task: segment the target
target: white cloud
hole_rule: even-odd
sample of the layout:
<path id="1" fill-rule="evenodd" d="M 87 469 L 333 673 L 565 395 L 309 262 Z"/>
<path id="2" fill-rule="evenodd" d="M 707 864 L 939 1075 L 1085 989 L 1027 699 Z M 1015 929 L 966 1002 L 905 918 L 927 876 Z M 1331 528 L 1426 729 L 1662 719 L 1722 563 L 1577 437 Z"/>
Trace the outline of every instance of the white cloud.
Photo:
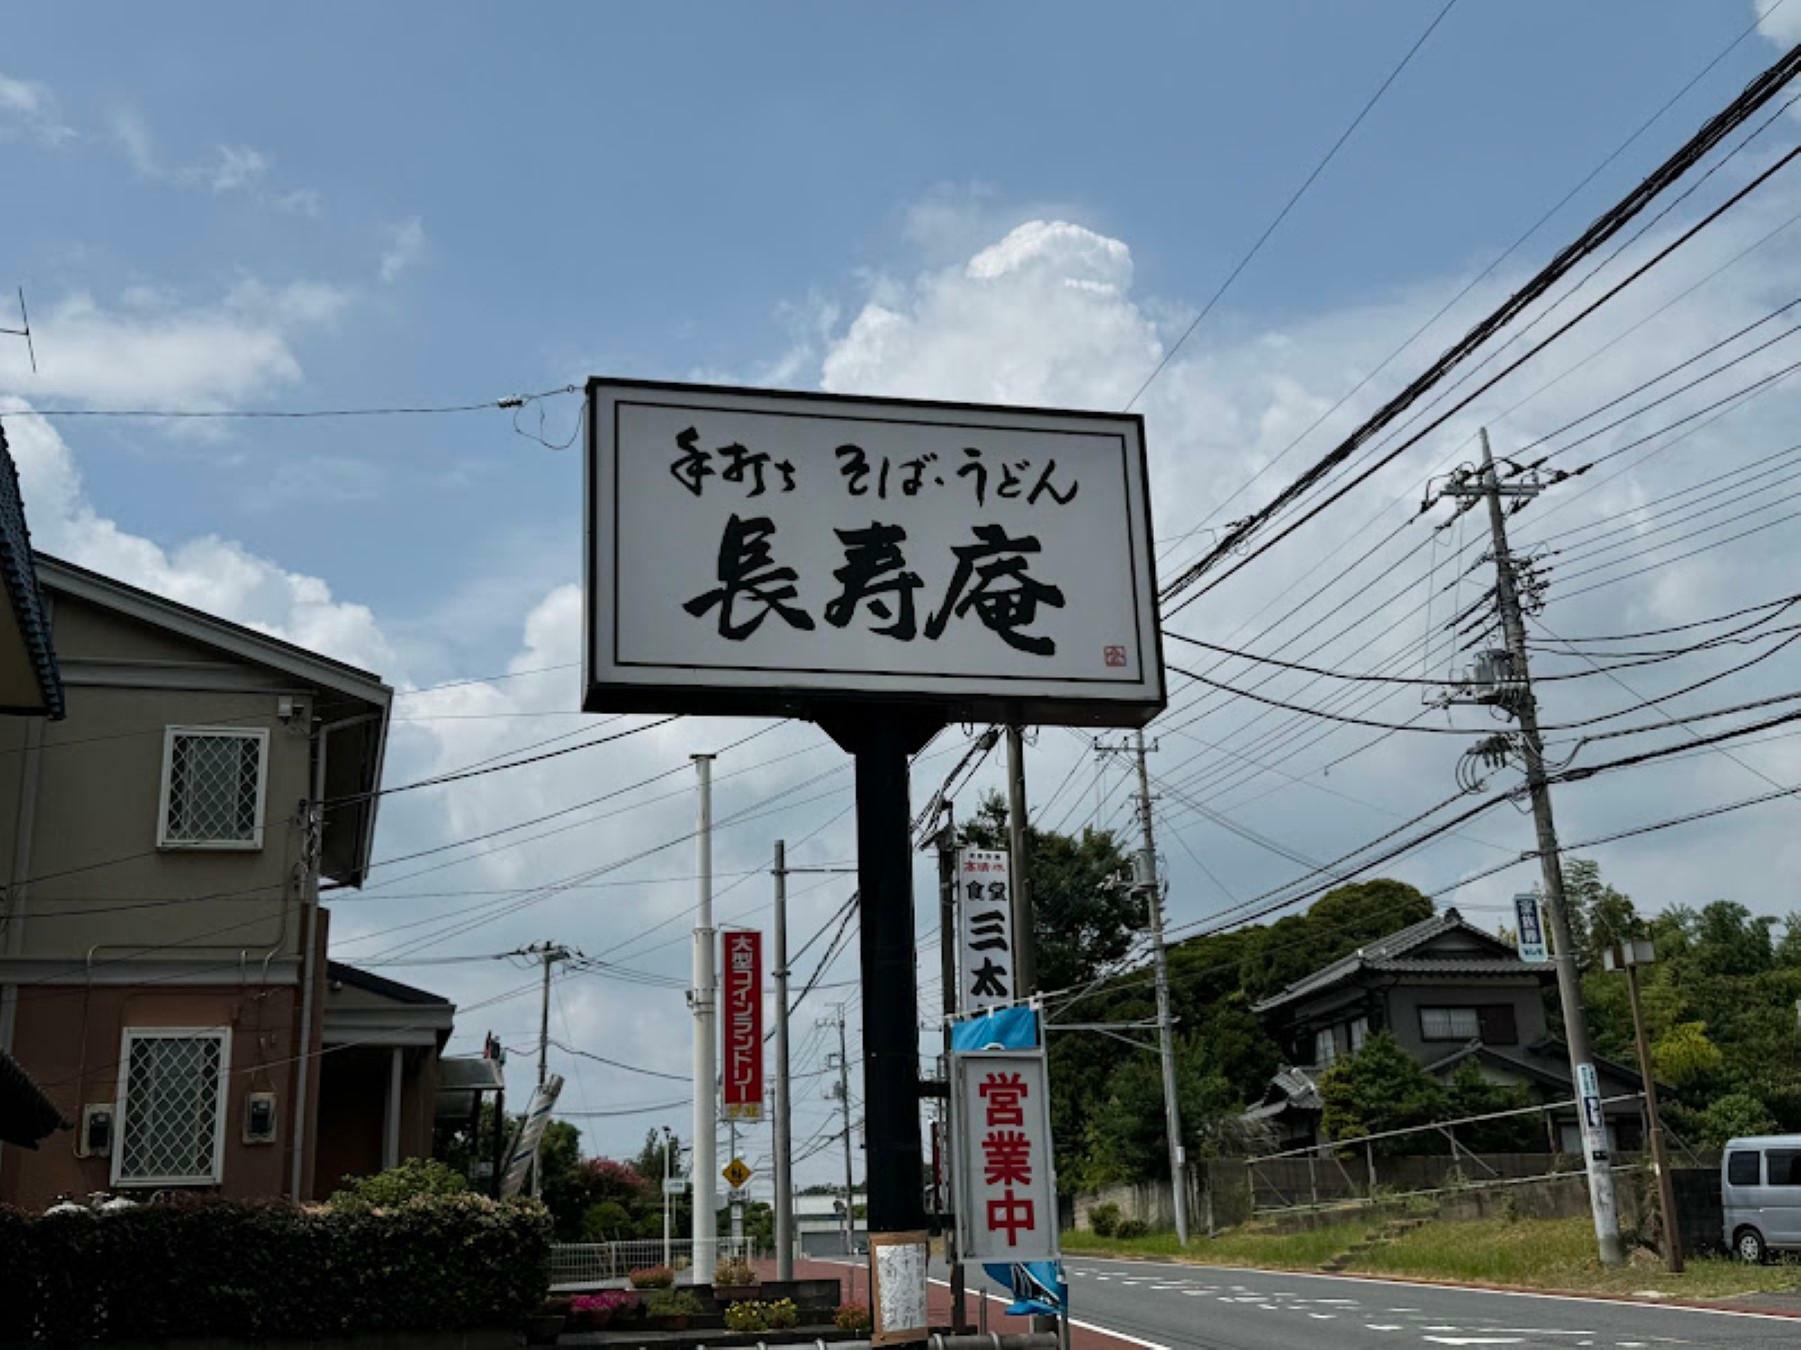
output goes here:
<path id="1" fill-rule="evenodd" d="M 302 372 L 292 344 L 304 332 L 329 325 L 352 302 L 349 291 L 325 283 L 306 281 L 275 285 L 246 278 L 215 302 L 182 305 L 167 293 L 145 285 L 131 288 L 112 306 L 83 291 L 70 294 L 32 314 L 39 358 L 39 374 L 30 378 L 21 354 L 0 348 L 0 384 L 29 389 L 40 404 L 47 395 L 105 405 L 219 409 L 300 381 Z"/>
<path id="2" fill-rule="evenodd" d="M 414 216 L 389 226 L 386 231 L 387 244 L 381 255 L 379 267 L 380 278 L 385 283 L 392 283 L 405 271 L 423 261 L 427 244 L 426 235 L 421 218 Z"/>
<path id="3" fill-rule="evenodd" d="M 196 171 L 206 180 L 215 194 L 248 189 L 260 183 L 268 167 L 268 159 L 252 147 L 220 145 L 215 148 L 214 157 L 210 165 L 197 167 Z"/>
<path id="4" fill-rule="evenodd" d="M 76 138 L 79 133 L 62 121 L 54 93 L 45 84 L 0 74 L 0 140 L 23 136 L 54 146 Z"/>
<path id="5" fill-rule="evenodd" d="M 165 548 L 97 512 L 87 496 L 73 452 L 54 427 L 39 417 L 7 417 L 7 440 L 18 468 L 33 544 L 38 549 L 220 616 L 393 677 L 396 655 L 368 607 L 336 599 L 324 579 L 287 570 L 234 540 L 208 534 Z M 22 400 L 6 397 L 0 403 L 9 412 L 29 410 Z"/>
<path id="6" fill-rule="evenodd" d="M 162 177 L 162 170 L 148 125 L 140 115 L 133 110 L 125 109 L 116 113 L 111 120 L 111 130 L 114 138 L 130 163 L 140 176 L 152 179 Z"/>
<path id="7" fill-rule="evenodd" d="M 1759 15 L 1758 32 L 1784 50 L 1801 41 L 1801 6 L 1786 0 L 1752 0 L 1751 7 L 1754 14 Z"/>

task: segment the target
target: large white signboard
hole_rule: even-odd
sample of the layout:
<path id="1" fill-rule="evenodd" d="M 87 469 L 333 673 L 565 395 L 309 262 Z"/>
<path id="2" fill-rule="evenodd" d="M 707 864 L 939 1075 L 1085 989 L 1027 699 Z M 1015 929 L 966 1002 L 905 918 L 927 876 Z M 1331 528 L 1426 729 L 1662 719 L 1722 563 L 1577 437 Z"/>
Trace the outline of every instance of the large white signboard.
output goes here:
<path id="1" fill-rule="evenodd" d="M 1137 417 L 594 380 L 588 383 L 587 710 L 811 714 L 844 698 L 926 703 L 953 717 L 1130 726 L 1144 724 L 1165 702 L 1141 419 Z"/>
<path id="2" fill-rule="evenodd" d="M 958 1199 L 956 1214 L 960 1260 L 971 1262 L 1008 1263 L 1058 1259 L 1060 1255 L 1046 1066 L 1042 1049 L 963 1052 L 955 1055 L 953 1117 L 957 1150 L 952 1171 Z"/>
<path id="3" fill-rule="evenodd" d="M 1003 850 L 964 848 L 957 852 L 958 954 L 960 981 L 957 1007 L 961 1013 L 975 1013 L 1014 1002 L 1014 969 L 1009 854 Z"/>

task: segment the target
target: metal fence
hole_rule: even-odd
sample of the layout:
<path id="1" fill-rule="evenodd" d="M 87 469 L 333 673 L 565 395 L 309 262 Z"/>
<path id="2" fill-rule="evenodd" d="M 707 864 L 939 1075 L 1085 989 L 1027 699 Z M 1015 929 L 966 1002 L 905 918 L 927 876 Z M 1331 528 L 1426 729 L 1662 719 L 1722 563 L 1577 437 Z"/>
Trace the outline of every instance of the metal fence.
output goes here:
<path id="1" fill-rule="evenodd" d="M 1574 1101 L 1557 1101 L 1521 1108 L 1464 1117 L 1243 1159 L 1244 1181 L 1254 1213 L 1371 1201 L 1383 1195 L 1429 1194 L 1468 1185 L 1505 1185 L 1533 1181 L 1584 1169 L 1583 1160 L 1552 1152 L 1530 1154 L 1477 1152 L 1458 1137 L 1458 1129 L 1517 1117 L 1540 1116 L 1549 1121 L 1554 1113 L 1574 1109 Z M 1414 1137 L 1432 1141 L 1448 1151 L 1433 1155 L 1392 1155 L 1378 1149 Z M 1641 1094 L 1623 1094 L 1605 1099 L 1603 1106 L 1639 1101 Z"/>
<path id="2" fill-rule="evenodd" d="M 681 1275 L 681 1283 L 711 1283 L 713 1271 L 692 1272 L 692 1239 L 672 1239 L 666 1248 L 661 1238 L 601 1243 L 552 1243 L 549 1265 L 550 1284 L 553 1290 L 582 1289 L 624 1280 L 631 1270 L 671 1264 Z M 760 1252 L 754 1240 L 723 1237 L 716 1240 L 717 1259 L 757 1260 Z"/>

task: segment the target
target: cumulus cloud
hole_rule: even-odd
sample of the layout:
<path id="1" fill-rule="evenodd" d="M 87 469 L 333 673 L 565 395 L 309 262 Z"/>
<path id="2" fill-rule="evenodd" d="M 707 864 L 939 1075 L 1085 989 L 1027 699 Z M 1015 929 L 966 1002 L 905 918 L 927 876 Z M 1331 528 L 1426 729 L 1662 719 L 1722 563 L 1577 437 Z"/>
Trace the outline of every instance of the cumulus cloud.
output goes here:
<path id="1" fill-rule="evenodd" d="M 42 83 L 0 74 L 0 140 L 25 137 L 53 147 L 74 139 L 79 134 L 62 120 L 54 93 Z"/>
<path id="2" fill-rule="evenodd" d="M 352 301 L 344 288 L 312 280 L 273 284 L 246 277 L 212 302 L 182 303 L 165 290 L 136 286 L 110 304 L 85 291 L 68 294 L 33 313 L 33 330 L 39 334 L 40 371 L 30 384 L 35 398 L 56 397 L 112 405 L 220 409 L 298 382 L 302 372 L 293 344 L 300 334 L 330 325 Z M 26 369 L 21 354 L 0 349 L 0 381 L 23 380 Z"/>
<path id="3" fill-rule="evenodd" d="M 385 232 L 387 242 L 380 257 L 379 274 L 383 283 L 393 283 L 402 273 L 424 261 L 427 245 L 426 234 L 420 217 L 414 216 L 388 226 Z"/>
<path id="4" fill-rule="evenodd" d="M 367 606 L 337 599 L 325 580 L 285 569 L 235 540 L 209 534 L 166 548 L 99 513 L 88 498 L 72 450 L 54 427 L 40 417 L 7 417 L 7 439 L 19 472 L 34 547 L 195 607 L 393 677 L 396 655 Z M 10 396 L 0 401 L 8 412 L 28 412 L 28 405 Z"/>
<path id="5" fill-rule="evenodd" d="M 1801 8 L 1781 0 L 1752 0 L 1750 8 L 1759 17 L 1758 30 L 1760 34 L 1785 50 L 1801 40 Z"/>

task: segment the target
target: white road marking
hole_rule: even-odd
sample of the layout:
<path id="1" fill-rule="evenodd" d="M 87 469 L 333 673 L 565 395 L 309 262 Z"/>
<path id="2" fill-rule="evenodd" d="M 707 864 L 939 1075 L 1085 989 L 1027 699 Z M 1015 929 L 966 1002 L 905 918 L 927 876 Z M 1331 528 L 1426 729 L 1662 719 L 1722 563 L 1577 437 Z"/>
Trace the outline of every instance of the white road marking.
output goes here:
<path id="1" fill-rule="evenodd" d="M 1373 1324 L 1366 1324 L 1367 1329 L 1375 1331 L 1388 1332 L 1403 1330 L 1401 1324 Z"/>
<path id="2" fill-rule="evenodd" d="M 1335 1320 L 1337 1314 L 1309 1312 L 1308 1316 L 1313 1319 L 1318 1320 Z"/>
<path id="3" fill-rule="evenodd" d="M 1302 1278 L 1421 1290 L 1436 1293 L 1468 1294 L 1577 1303 L 1615 1308 L 1655 1306 L 1621 1299 L 1562 1293 L 1500 1289 L 1348 1274 L 1331 1274 L 1242 1267 L 1209 1266 L 1203 1262 L 1184 1263 L 1131 1261 L 1123 1262 L 1116 1258 L 1100 1258 L 1125 1264 L 1180 1269 L 1238 1273 L 1247 1270 L 1287 1279 Z M 1791 1315 L 1731 1308 L 1698 1307 L 1665 1303 L 1657 1306 L 1665 1315 L 1690 1314 L 1785 1322 L 1796 1321 Z M 1393 1311 L 1420 1311 L 1416 1309 L 1389 1309 Z"/>
<path id="4" fill-rule="evenodd" d="M 1422 1338 L 1427 1341 L 1453 1346 L 1499 1345 L 1522 1344 L 1522 1337 L 1461 1337 L 1428 1335 Z"/>
<path id="5" fill-rule="evenodd" d="M 1069 1326 L 1089 1331 L 1150 1350 L 1172 1350 L 1171 1346 L 1109 1328 L 1082 1319 L 1066 1318 Z M 997 1295 L 983 1291 L 978 1291 L 978 1296 L 1006 1307 L 1010 1301 Z M 929 1276 L 928 1283 L 944 1288 L 950 1288 L 948 1281 Z"/>

